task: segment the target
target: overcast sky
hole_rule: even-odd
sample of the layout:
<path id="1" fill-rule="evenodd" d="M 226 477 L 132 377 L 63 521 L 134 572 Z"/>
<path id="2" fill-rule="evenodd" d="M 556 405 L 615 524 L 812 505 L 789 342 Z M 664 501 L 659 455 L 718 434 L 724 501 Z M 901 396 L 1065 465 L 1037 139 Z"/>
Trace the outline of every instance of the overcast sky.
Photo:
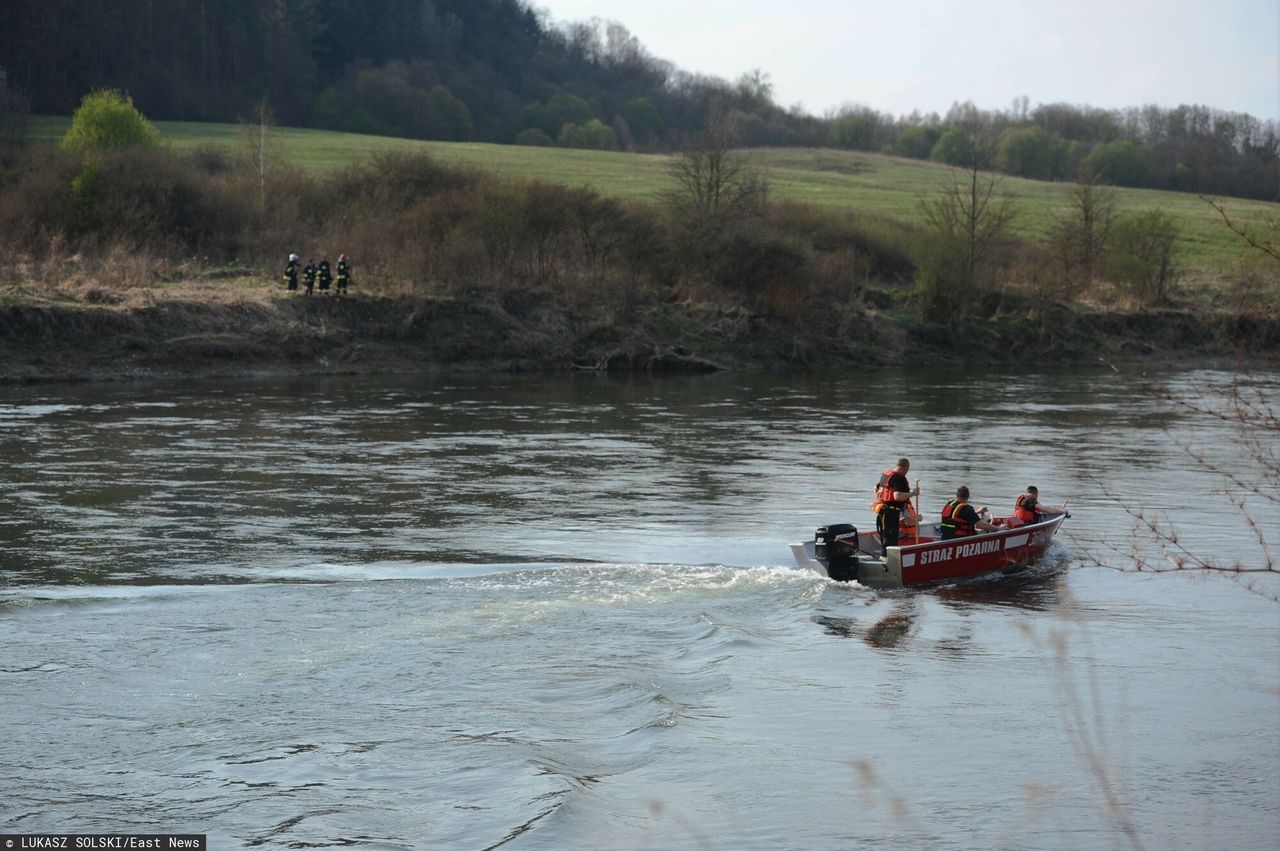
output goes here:
<path id="1" fill-rule="evenodd" d="M 755 67 L 769 74 L 777 102 L 787 107 L 797 103 L 818 115 L 850 102 L 901 116 L 915 110 L 945 112 L 954 101 L 972 100 L 983 109 L 1006 109 L 1022 94 L 1032 103 L 1066 102 L 1105 108 L 1196 103 L 1280 120 L 1280 0 L 879 0 L 531 0 L 559 23 L 597 18 L 621 22 L 654 55 L 673 62 L 682 69 L 732 79 Z"/>

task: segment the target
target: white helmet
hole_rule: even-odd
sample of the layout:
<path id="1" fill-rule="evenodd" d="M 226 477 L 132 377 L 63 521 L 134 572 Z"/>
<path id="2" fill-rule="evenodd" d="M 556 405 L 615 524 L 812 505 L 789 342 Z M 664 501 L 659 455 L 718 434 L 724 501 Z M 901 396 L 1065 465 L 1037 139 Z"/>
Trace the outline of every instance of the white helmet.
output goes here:
<path id="1" fill-rule="evenodd" d="M 292 261 L 298 261 L 299 259 L 298 255 L 294 254 L 290 254 L 289 256 L 289 260 Z"/>

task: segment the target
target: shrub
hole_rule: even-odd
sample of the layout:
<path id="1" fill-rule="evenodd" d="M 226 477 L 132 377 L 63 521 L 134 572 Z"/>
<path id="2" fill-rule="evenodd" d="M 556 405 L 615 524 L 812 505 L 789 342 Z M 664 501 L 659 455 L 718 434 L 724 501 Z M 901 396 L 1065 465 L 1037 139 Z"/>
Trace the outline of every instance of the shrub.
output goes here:
<path id="1" fill-rule="evenodd" d="M 1153 209 L 1121 218 L 1114 228 L 1107 260 L 1107 270 L 1112 279 L 1125 287 L 1141 306 L 1154 306 L 1167 301 L 1180 272 L 1175 257 L 1175 250 L 1178 236 L 1176 227 L 1168 214 L 1158 209 Z"/>
<path id="2" fill-rule="evenodd" d="M 558 139 L 560 145 L 571 148 L 603 150 L 615 150 L 617 146 L 617 135 L 611 127 L 606 126 L 597 119 L 591 119 L 581 124 L 566 124 L 562 127 Z"/>
<path id="3" fill-rule="evenodd" d="M 34 256 L 45 253 L 47 243 L 60 237 L 68 228 L 68 219 L 71 212 L 71 186 L 82 170 L 80 159 L 55 148 L 47 149 L 35 148 L 22 155 L 0 178 L 0 242 L 10 246 L 10 250 Z"/>
<path id="4" fill-rule="evenodd" d="M 70 222 L 77 230 L 84 231 L 91 229 L 95 224 L 94 215 L 103 197 L 105 190 L 105 181 L 101 162 L 95 158 L 89 158 L 84 163 L 82 170 L 71 182 L 68 209 Z"/>
<path id="5" fill-rule="evenodd" d="M 107 245 L 124 244 L 163 254 L 201 252 L 233 256 L 241 244 L 241 235 L 255 226 L 254 206 L 240 203 L 228 182 L 212 179 L 198 161 L 154 149 L 131 148 L 80 156 L 58 151 L 33 151 L 19 177 L 7 182 L 0 208 L 0 237 L 20 250 L 38 255 L 55 235 L 64 239 L 67 251 L 94 251 Z"/>
<path id="6" fill-rule="evenodd" d="M 865 266 L 864 276 L 886 280 L 910 279 L 915 269 L 911 254 L 914 247 L 912 234 L 900 221 L 875 217 L 849 211 L 834 211 L 792 202 L 780 202 L 771 205 L 769 220 L 773 227 L 800 240 L 820 254 L 838 254 L 853 258 L 861 270 Z"/>
<path id="7" fill-rule="evenodd" d="M 555 144 L 554 140 L 541 129 L 535 127 L 530 127 L 521 131 L 515 136 L 514 141 L 515 145 L 544 147 L 551 147 Z"/>
<path id="8" fill-rule="evenodd" d="M 771 232 L 762 227 L 744 227 L 728 235 L 721 243 L 715 259 L 714 279 L 727 289 L 752 297 L 757 297 L 769 290 L 782 285 L 805 279 L 810 257 L 808 252 L 795 241 Z"/>
<path id="9" fill-rule="evenodd" d="M 89 214 L 94 231 L 80 230 L 81 238 L 108 243 L 125 242 L 149 249 L 231 255 L 237 248 L 247 216 L 222 185 L 209 180 L 191 165 L 188 158 L 174 156 L 162 151 L 134 150 L 112 152 L 101 157 L 102 189 Z M 88 160 L 82 176 L 92 173 L 94 160 Z"/>
<path id="10" fill-rule="evenodd" d="M 352 216 L 382 215 L 411 208 L 425 199 L 471 185 L 479 181 L 479 176 L 468 170 L 454 166 L 447 166 L 425 153 L 409 151 L 389 151 L 375 155 L 368 161 L 351 166 L 337 173 L 326 185 L 329 196 L 322 203 L 330 206 L 332 211 L 345 211 Z"/>
<path id="11" fill-rule="evenodd" d="M 68 151 L 106 150 L 132 146 L 156 146 L 160 142 L 157 131 L 134 106 L 131 98 L 116 90 L 105 89 L 95 91 L 85 96 L 73 116 L 72 124 L 62 141 L 62 147 Z"/>

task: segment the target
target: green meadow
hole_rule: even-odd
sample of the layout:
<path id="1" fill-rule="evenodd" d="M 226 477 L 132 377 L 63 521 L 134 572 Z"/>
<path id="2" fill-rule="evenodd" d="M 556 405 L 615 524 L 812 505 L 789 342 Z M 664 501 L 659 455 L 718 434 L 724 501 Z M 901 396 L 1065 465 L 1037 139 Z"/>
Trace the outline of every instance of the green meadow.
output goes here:
<path id="1" fill-rule="evenodd" d="M 603 194 L 634 200 L 654 200 L 668 184 L 669 156 L 475 143 L 427 142 L 273 126 L 270 147 L 273 156 L 298 168 L 321 170 L 337 169 L 388 150 L 421 150 L 443 161 L 523 179 L 535 179 L 591 188 Z M 750 149 L 744 154 L 768 174 L 773 198 L 918 222 L 922 220 L 921 201 L 961 176 L 955 169 L 940 164 L 870 153 L 819 149 Z M 1118 188 L 1118 205 L 1121 212 L 1159 208 L 1175 219 L 1181 235 L 1180 251 L 1185 264 L 1211 276 L 1245 253 L 1242 241 L 1225 227 L 1219 215 L 1194 194 Z M 1000 176 L 1000 190 L 1014 197 L 1018 208 L 1017 230 L 1028 238 L 1041 239 L 1066 205 L 1071 185 Z M 214 150 L 233 155 L 247 151 L 246 128 L 238 125 L 180 122 L 154 122 L 165 142 L 178 150 Z M 1280 216 L 1280 205 L 1240 199 L 1222 199 L 1233 219 L 1246 226 L 1266 226 Z M 38 142 L 55 143 L 69 127 L 69 118 L 37 117 L 31 121 L 31 136 Z"/>

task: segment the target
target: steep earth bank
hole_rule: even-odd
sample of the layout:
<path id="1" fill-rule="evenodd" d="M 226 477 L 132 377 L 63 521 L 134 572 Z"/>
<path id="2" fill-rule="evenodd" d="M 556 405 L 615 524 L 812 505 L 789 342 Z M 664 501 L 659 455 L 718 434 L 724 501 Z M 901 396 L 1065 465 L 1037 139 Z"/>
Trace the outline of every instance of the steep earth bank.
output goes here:
<path id="1" fill-rule="evenodd" d="M 746 368 L 826 368 L 839 366 L 949 363 L 976 366 L 1112 363 L 1154 359 L 1176 361 L 1268 354 L 1280 350 L 1280 323 L 1273 318 L 1222 314 L 1204 316 L 1178 310 L 1124 312 L 1058 308 L 1051 316 L 1033 318 L 1025 311 L 1007 313 L 1003 318 L 969 322 L 961 329 L 920 322 L 905 312 L 849 311 L 821 323 L 802 323 L 740 310 L 665 303 L 630 312 L 577 312 L 553 299 L 526 292 L 470 293 L 463 297 L 267 298 L 213 301 L 152 294 L 112 304 L 113 298 L 51 300 L 9 293 L 0 302 L 0 381 L 112 380 L 144 377 L 414 371 L 438 369 L 695 371 Z"/>

